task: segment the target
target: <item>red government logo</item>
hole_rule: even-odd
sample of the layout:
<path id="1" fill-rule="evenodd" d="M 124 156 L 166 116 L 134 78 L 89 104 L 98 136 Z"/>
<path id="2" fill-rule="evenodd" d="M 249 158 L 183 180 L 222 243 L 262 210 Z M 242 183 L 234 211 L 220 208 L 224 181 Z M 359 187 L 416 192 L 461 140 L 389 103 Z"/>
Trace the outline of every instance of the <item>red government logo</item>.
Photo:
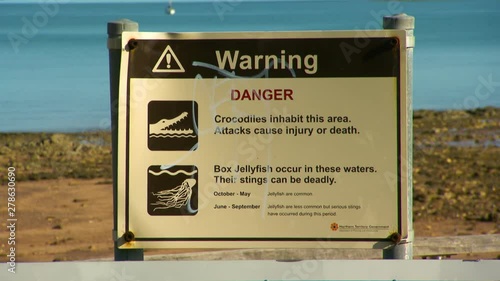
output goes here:
<path id="1" fill-rule="evenodd" d="M 332 223 L 330 226 L 331 230 L 333 231 L 337 231 L 339 227 L 340 226 L 336 223 Z"/>

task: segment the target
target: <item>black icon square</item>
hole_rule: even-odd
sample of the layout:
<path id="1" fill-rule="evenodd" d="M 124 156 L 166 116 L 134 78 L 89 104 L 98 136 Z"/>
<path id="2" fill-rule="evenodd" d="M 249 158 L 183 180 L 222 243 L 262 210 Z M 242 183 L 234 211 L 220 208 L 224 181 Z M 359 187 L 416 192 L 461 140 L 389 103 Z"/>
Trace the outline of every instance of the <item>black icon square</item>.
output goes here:
<path id="1" fill-rule="evenodd" d="M 157 165 L 148 167 L 148 186 L 147 190 L 148 194 L 148 213 L 153 216 L 192 216 L 197 214 L 198 210 L 198 171 L 196 166 L 183 165 L 175 166 L 159 166 Z"/>
<path id="2" fill-rule="evenodd" d="M 198 143 L 198 104 L 194 101 L 151 101 L 148 105 L 148 149 L 156 151 L 192 151 L 197 149 Z"/>

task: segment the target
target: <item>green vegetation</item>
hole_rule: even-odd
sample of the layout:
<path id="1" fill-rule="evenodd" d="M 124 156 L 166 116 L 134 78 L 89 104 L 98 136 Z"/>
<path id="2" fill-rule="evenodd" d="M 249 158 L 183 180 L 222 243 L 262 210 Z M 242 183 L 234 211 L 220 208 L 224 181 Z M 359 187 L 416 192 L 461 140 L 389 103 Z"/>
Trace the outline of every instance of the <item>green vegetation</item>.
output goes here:
<path id="1" fill-rule="evenodd" d="M 414 220 L 432 216 L 480 221 L 499 221 L 500 205 L 500 145 L 500 108 L 487 107 L 470 111 L 435 111 L 423 110 L 414 112 L 414 165 L 413 169 L 414 203 Z M 110 179 L 112 175 L 111 158 L 111 132 L 93 132 L 60 134 L 42 133 L 24 133 L 0 134 L 0 166 L 5 172 L 10 165 L 16 167 L 16 178 L 19 181 L 64 178 L 74 178 L 78 179 L 101 178 Z M 6 181 L 6 173 L 0 173 L 0 180 L 4 185 Z"/>
<path id="2" fill-rule="evenodd" d="M 100 132 L 74 133 L 68 134 L 52 133 L 18 133 L 0 134 L 0 167 L 5 170 L 10 166 L 16 167 L 16 181 L 64 178 L 111 178 L 112 169 L 111 162 L 111 133 L 102 131 Z M 6 183 L 6 177 L 5 173 L 1 173 L 2 177 L 0 179 L 2 183 Z"/>

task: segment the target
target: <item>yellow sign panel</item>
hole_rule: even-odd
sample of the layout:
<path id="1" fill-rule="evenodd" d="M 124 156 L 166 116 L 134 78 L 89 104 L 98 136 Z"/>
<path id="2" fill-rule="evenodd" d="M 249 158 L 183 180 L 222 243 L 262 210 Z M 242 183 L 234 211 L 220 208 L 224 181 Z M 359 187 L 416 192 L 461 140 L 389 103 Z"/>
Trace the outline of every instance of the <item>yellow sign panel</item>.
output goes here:
<path id="1" fill-rule="evenodd" d="M 406 234 L 406 166 L 403 159 L 406 154 L 405 33 L 401 31 L 372 31 L 364 33 L 363 46 L 359 46 L 361 32 L 344 32 L 182 34 L 128 33 L 123 34 L 122 76 L 119 109 L 118 219 L 121 248 L 255 248 L 382 247 L 388 244 L 392 233 Z"/>

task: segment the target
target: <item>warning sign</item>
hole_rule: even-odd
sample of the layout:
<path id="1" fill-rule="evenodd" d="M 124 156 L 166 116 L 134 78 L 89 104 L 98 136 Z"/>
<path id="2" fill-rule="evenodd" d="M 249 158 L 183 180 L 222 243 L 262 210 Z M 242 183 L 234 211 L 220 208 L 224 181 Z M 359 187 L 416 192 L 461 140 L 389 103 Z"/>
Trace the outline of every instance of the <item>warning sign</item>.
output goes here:
<path id="1" fill-rule="evenodd" d="M 391 235 L 396 232 L 405 237 L 406 231 L 408 169 L 404 162 L 408 154 L 406 95 L 406 35 L 403 30 L 358 32 L 313 32 L 285 33 L 227 33 L 193 34 L 123 33 L 123 45 L 133 38 L 139 46 L 132 53 L 123 48 L 118 139 L 118 238 L 131 231 L 134 239 L 120 248 L 239 248 L 243 247 L 284 248 L 384 247 L 392 243 Z M 359 36 L 365 36 L 361 47 Z"/>
<path id="2" fill-rule="evenodd" d="M 163 52 L 154 66 L 152 72 L 161 73 L 183 72 L 185 71 L 182 65 L 179 61 L 177 57 L 170 46 L 168 44 L 167 46 Z"/>

